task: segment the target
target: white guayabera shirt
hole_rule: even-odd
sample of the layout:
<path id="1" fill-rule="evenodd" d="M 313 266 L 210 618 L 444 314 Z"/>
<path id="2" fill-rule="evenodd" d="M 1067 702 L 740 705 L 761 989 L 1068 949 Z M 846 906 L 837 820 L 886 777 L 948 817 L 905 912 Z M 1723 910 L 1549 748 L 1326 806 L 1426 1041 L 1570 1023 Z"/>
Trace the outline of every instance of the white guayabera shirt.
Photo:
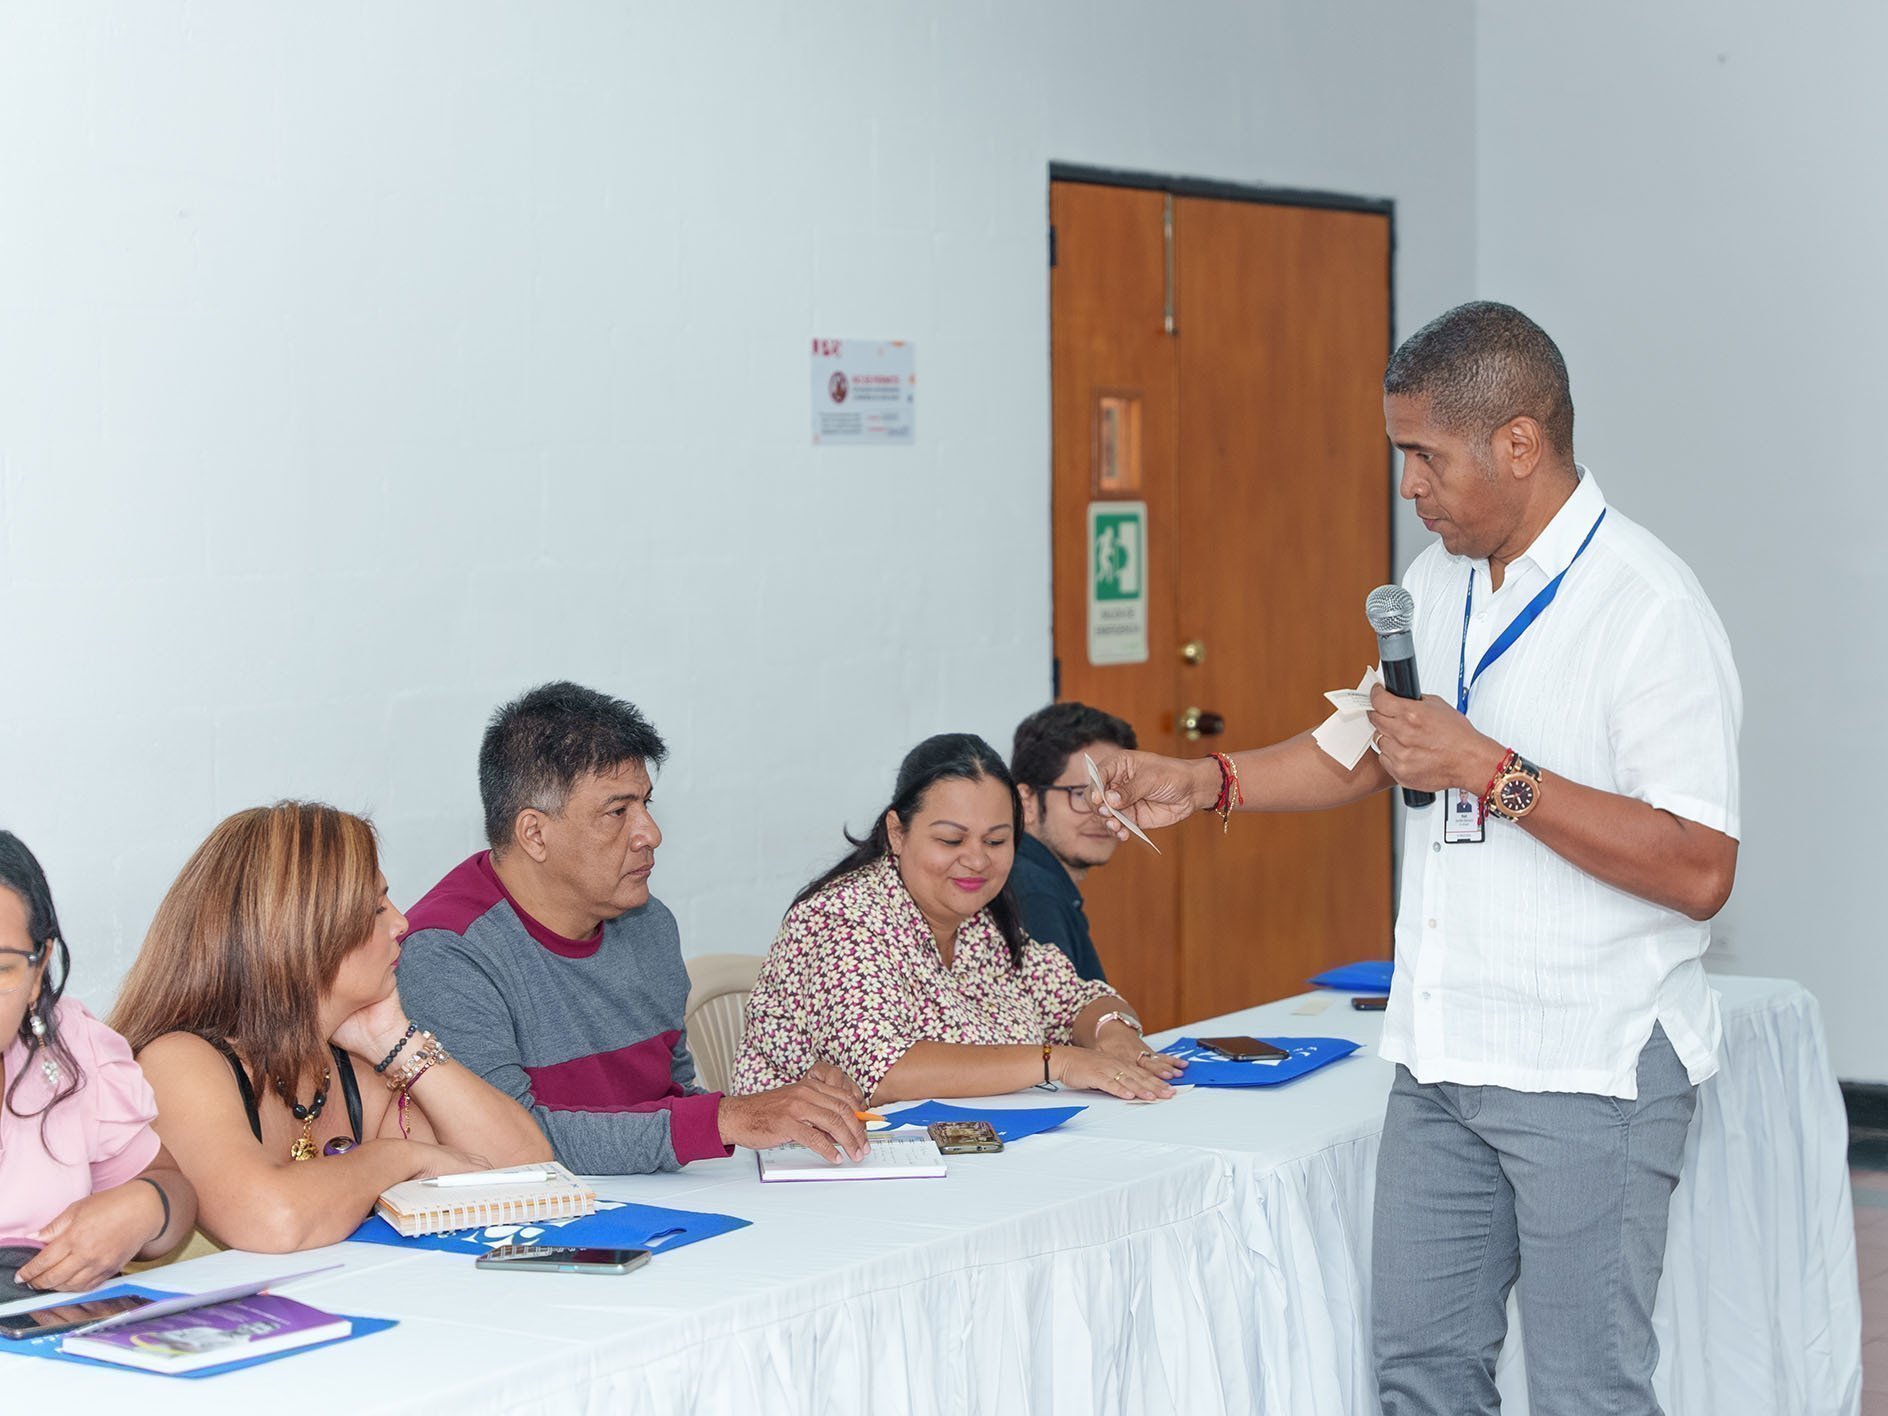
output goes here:
<path id="1" fill-rule="evenodd" d="M 1741 688 L 1723 625 L 1691 570 L 1658 539 L 1607 505 L 1596 480 L 1583 469 L 1574 494 L 1492 592 L 1486 563 L 1448 555 L 1438 542 L 1419 555 L 1403 582 L 1414 598 L 1417 664 L 1424 689 L 1453 700 L 1462 648 L 1465 600 L 1472 575 L 1474 612 L 1465 637 L 1469 673 L 1502 630 L 1559 573 L 1571 565 L 1555 599 L 1473 686 L 1467 715 L 1478 729 L 1542 768 L 1548 798 L 1559 778 L 1637 799 L 1733 837 L 1740 836 L 1737 740 L 1742 714 Z M 1408 1067 L 1417 1080 L 1635 1098 L 1637 1055 L 1660 1023 L 1695 1084 L 1714 1074 L 1721 1030 L 1717 998 L 1702 967 L 1710 926 L 1607 885 L 1552 852 L 1513 822 L 1490 817 L 1480 844 L 1444 843 L 1442 796 L 1433 807 L 1407 812 L 1394 974 L 1381 1054 Z M 1584 553 L 1573 559 L 1603 510 L 1606 517 Z"/>

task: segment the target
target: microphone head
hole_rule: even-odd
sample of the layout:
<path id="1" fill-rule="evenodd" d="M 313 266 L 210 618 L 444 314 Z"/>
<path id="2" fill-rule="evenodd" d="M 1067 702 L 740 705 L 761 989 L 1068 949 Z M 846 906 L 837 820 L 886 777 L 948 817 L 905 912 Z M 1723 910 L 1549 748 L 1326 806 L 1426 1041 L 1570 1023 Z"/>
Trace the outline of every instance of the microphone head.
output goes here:
<path id="1" fill-rule="evenodd" d="M 1366 616 L 1373 629 L 1380 635 L 1405 634 L 1412 629 L 1414 614 L 1413 596 L 1400 585 L 1388 584 L 1371 591 L 1366 600 Z"/>

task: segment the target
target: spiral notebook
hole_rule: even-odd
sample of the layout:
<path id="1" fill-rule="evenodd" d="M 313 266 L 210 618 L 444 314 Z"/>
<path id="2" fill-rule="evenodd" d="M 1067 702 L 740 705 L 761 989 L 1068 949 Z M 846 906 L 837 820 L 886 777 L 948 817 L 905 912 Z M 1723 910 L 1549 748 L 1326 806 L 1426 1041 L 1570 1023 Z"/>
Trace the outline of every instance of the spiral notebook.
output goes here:
<path id="1" fill-rule="evenodd" d="M 406 1181 L 381 1193 L 375 1212 L 405 1238 L 463 1229 L 583 1217 L 596 1211 L 596 1192 L 555 1161 L 490 1171 L 482 1181 L 471 1176 L 441 1177 L 445 1183 L 424 1180 Z M 516 1174 L 547 1176 L 522 1182 L 497 1178 Z"/>

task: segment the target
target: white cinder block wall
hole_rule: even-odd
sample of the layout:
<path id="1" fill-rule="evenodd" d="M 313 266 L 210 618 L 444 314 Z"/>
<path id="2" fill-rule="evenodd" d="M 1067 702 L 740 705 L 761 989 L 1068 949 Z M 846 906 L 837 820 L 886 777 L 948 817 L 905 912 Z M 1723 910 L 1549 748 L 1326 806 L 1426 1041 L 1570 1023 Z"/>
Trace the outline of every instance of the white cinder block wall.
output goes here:
<path id="1" fill-rule="evenodd" d="M 1695 0 L 1653 7 L 1612 0 L 1580 7 L 1485 4 L 1478 9 L 1478 267 L 1482 292 L 1527 307 L 1559 338 L 1573 371 L 1578 446 L 1616 505 L 1660 534 L 1695 568 L 1727 624 L 1745 686 L 1743 840 L 1737 888 L 1717 927 L 1717 968 L 1801 979 L 1823 1004 L 1838 1076 L 1888 1082 L 1888 1037 L 1880 1018 L 1888 971 L 1880 912 L 1880 818 L 1888 784 L 1880 741 L 1888 683 L 1880 632 L 1888 575 L 1882 542 L 1880 426 L 1888 368 L 1880 326 L 1888 309 L 1888 193 L 1879 141 L 1888 117 L 1878 58 L 1888 47 L 1888 10 L 1826 1 L 1785 8 Z"/>
<path id="2" fill-rule="evenodd" d="M 1474 11 L 1469 4 L 1134 3 L 342 4 L 65 0 L 0 8 L 0 813 L 46 860 L 77 957 L 75 993 L 102 1010 L 183 858 L 223 814 L 284 795 L 315 796 L 375 815 L 396 900 L 410 901 L 480 841 L 473 755 L 491 706 L 535 681 L 566 675 L 633 698 L 675 749 L 656 798 L 666 832 L 656 878 L 693 951 L 764 948 L 790 895 L 883 800 L 899 756 L 925 733 L 968 727 L 997 741 L 1049 695 L 1047 166 L 1052 159 L 1395 197 L 1401 328 L 1474 293 Z M 918 344 L 919 444 L 908 451 L 811 448 L 806 347 L 811 335 L 907 337 Z"/>

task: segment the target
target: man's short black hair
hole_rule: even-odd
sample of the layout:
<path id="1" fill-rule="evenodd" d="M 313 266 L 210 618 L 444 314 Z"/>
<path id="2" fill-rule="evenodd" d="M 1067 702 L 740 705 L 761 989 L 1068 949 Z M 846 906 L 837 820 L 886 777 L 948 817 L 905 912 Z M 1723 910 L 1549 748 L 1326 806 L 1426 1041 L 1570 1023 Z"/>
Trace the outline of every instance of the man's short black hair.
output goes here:
<path id="1" fill-rule="evenodd" d="M 1100 741 L 1131 750 L 1138 746 L 1133 728 L 1123 719 L 1079 702 L 1054 703 L 1028 716 L 1016 728 L 1010 765 L 1011 775 L 1018 784 L 1038 788 L 1053 784 L 1066 768 L 1071 754 L 1088 744 Z"/>
<path id="2" fill-rule="evenodd" d="M 1399 346 L 1386 369 L 1382 386 L 1386 394 L 1428 398 L 1430 414 L 1438 424 L 1481 445 L 1506 423 L 1520 416 L 1531 416 L 1542 428 L 1552 453 L 1570 458 L 1573 448 L 1574 409 L 1566 366 L 1558 347 L 1542 328 L 1516 308 L 1495 302 L 1479 301 L 1456 306 L 1418 330 Z"/>
<path id="3" fill-rule="evenodd" d="M 565 680 L 538 686 L 497 709 L 486 730 L 479 755 L 479 780 L 487 837 L 493 848 L 501 852 L 511 845 L 515 820 L 521 810 L 532 808 L 554 814 L 561 811 L 578 782 L 586 775 L 611 772 L 632 761 L 656 768 L 666 759 L 667 749 L 657 732 L 634 705 Z"/>

